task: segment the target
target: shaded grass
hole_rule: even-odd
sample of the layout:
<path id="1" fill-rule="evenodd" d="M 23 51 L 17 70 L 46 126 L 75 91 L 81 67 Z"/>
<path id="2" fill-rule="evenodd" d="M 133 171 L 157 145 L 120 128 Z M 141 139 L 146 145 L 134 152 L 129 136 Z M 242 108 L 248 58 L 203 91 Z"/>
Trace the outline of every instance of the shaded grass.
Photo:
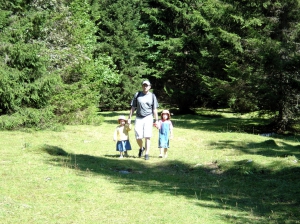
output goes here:
<path id="1" fill-rule="evenodd" d="M 168 159 L 158 159 L 157 140 L 157 132 L 154 131 L 150 161 L 136 158 L 137 150 L 135 143 L 132 139 L 133 150 L 129 152 L 130 157 L 122 160 L 118 159 L 112 136 L 113 131 L 117 124 L 117 117 L 124 112 L 109 112 L 101 114 L 106 118 L 104 124 L 98 127 L 86 126 L 68 126 L 61 133 L 48 131 L 27 133 L 15 132 L 2 132 L 1 136 L 3 156 L 0 161 L 1 166 L 0 203 L 0 218 L 7 223 L 23 222 L 28 223 L 144 223 L 297 223 L 300 217 L 299 202 L 299 143 L 297 137 L 264 137 L 256 135 L 230 128 L 248 120 L 231 119 L 232 113 L 212 118 L 208 116 L 172 116 L 175 129 L 175 137 L 171 142 Z"/>
<path id="2" fill-rule="evenodd" d="M 245 222 L 252 222 L 257 219 L 262 219 L 261 224 L 267 220 L 286 224 L 288 219 L 292 223 L 298 219 L 299 205 L 299 184 L 298 179 L 300 172 L 300 167 L 290 167 L 293 162 L 288 159 L 284 161 L 275 161 L 270 164 L 264 165 L 248 160 L 233 161 L 226 163 L 216 161 L 202 165 L 194 164 L 196 165 L 187 164 L 177 160 L 167 161 L 163 164 L 146 165 L 130 160 L 120 162 L 106 158 L 83 155 L 76 155 L 77 167 L 82 171 L 91 170 L 92 172 L 107 176 L 114 182 L 121 183 L 122 186 L 120 190 L 127 192 L 141 191 L 146 194 L 150 194 L 155 192 L 175 196 L 183 196 L 190 200 L 194 201 L 197 206 L 210 208 L 209 202 L 212 202 L 214 207 L 223 210 L 228 210 L 235 216 L 234 212 L 246 211 L 255 217 L 254 219 L 243 217 L 234 221 L 240 223 Z M 128 171 L 129 175 L 122 175 L 119 171 Z M 230 216 L 221 218 L 228 222 L 231 220 Z M 72 164 L 67 165 L 72 169 Z M 278 167 L 287 167 L 282 169 Z M 71 160 L 75 161 L 75 157 Z"/>

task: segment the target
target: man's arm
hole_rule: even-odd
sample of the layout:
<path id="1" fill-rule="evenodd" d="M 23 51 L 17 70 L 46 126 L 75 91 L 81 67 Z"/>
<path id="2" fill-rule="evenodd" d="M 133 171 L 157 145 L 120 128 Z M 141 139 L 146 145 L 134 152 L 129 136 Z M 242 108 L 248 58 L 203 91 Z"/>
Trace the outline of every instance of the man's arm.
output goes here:
<path id="1" fill-rule="evenodd" d="M 153 112 L 155 123 L 156 126 L 158 123 L 158 115 L 157 108 L 155 108 L 154 110 L 153 108 Z"/>

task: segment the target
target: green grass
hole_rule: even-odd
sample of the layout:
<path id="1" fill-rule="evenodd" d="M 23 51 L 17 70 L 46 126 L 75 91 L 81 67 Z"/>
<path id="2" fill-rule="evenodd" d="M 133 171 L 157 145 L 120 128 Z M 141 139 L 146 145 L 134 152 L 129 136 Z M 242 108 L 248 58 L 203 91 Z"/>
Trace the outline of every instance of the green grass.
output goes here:
<path id="1" fill-rule="evenodd" d="M 133 150 L 129 152 L 130 158 L 119 159 L 112 139 L 118 116 L 127 112 L 106 112 L 101 114 L 105 119 L 101 126 L 67 126 L 60 132 L 51 131 L 25 132 L 18 131 L 10 132 L 6 131 L 0 132 L 1 153 L 0 160 L 0 218 L 2 223 L 214 223 L 300 223 L 300 167 L 298 159 L 300 155 L 299 136 L 279 136 L 265 137 L 258 135 L 254 127 L 258 120 L 245 115 L 237 117 L 230 113 L 201 114 L 203 116 L 172 116 L 174 127 L 174 135 L 167 159 L 158 159 L 157 139 L 158 133 L 154 129 L 151 149 L 150 160 L 146 161 L 136 157 L 138 150 L 133 131 L 130 134 Z M 244 133 L 245 128 L 253 127 L 253 134 Z"/>

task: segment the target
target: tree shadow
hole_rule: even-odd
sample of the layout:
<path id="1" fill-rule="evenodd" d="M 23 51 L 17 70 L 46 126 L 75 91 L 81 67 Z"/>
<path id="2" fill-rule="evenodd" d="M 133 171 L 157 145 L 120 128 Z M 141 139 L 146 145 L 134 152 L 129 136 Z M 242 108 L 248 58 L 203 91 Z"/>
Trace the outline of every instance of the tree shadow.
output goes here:
<path id="1" fill-rule="evenodd" d="M 272 138 L 258 143 L 256 142 L 251 142 L 243 144 L 239 142 L 231 140 L 225 141 L 211 142 L 210 144 L 214 146 L 214 149 L 219 150 L 223 150 L 224 148 L 228 148 L 232 149 L 237 150 L 241 153 L 252 155 L 260 155 L 270 157 L 282 157 L 295 156 L 300 159 L 300 145 L 294 145 L 281 141 L 281 139 L 276 139 Z"/>
<path id="2" fill-rule="evenodd" d="M 100 115 L 104 117 L 104 122 L 110 124 L 117 124 L 117 120 L 120 115 L 127 115 L 124 112 L 112 111 L 108 112 L 103 112 L 99 113 L 102 114 Z"/>
<path id="3" fill-rule="evenodd" d="M 200 130 L 221 133 L 219 132 L 242 133 L 265 135 L 263 134 L 275 136 L 272 128 L 268 129 L 270 120 L 262 118 L 243 118 L 237 114 L 235 117 L 226 117 L 219 113 L 216 114 L 188 114 L 184 115 L 178 114 L 172 114 L 171 120 L 175 128 Z M 108 124 L 117 124 L 118 115 L 119 116 L 124 114 L 126 118 L 129 112 L 123 111 L 111 111 L 107 112 L 101 112 L 101 114 L 104 118 L 104 122 Z M 293 137 L 295 135 L 285 135 L 276 135 L 277 138 Z M 222 111 L 223 115 L 224 113 L 233 114 L 231 112 Z M 135 121 L 135 117 L 132 118 L 132 125 Z"/>
<path id="4" fill-rule="evenodd" d="M 269 139 L 259 143 L 249 143 L 248 145 L 248 149 L 244 149 L 243 151 L 247 153 L 253 153 L 254 150 L 256 154 L 257 154 L 270 157 L 282 157 L 295 156 L 299 158 L 300 156 L 300 145 L 294 145 L 288 144 L 279 140 L 278 143 L 273 139 Z"/>
<path id="5" fill-rule="evenodd" d="M 262 133 L 259 124 L 267 121 L 260 119 L 248 119 L 236 117 L 234 118 L 228 118 L 221 116 L 215 116 L 193 115 L 186 115 L 188 116 L 172 117 L 172 121 L 175 126 L 181 128 L 188 129 L 192 129 L 208 131 L 217 132 L 234 132 L 243 133 L 258 134 Z"/>
<path id="6" fill-rule="evenodd" d="M 256 117 L 250 118 L 245 118 L 238 114 L 234 114 L 232 112 L 224 110 L 225 111 L 220 111 L 214 114 L 213 111 L 209 114 L 201 113 L 201 112 L 193 114 L 178 114 L 176 110 L 170 112 L 172 112 L 171 120 L 175 128 L 190 129 L 207 131 L 216 132 L 230 132 L 245 133 L 259 135 L 269 134 L 274 135 L 274 130 L 271 124 L 273 120 L 269 119 Z M 110 124 L 116 124 L 118 116 L 123 115 L 126 117 L 129 112 L 125 111 L 108 111 L 99 113 L 105 118 L 103 122 Z M 293 135 L 292 133 L 287 134 L 275 135 L 279 138 L 284 137 L 296 136 L 296 130 Z M 233 114 L 234 117 L 227 117 L 223 114 Z M 134 125 L 135 118 L 133 116 L 132 122 Z M 159 116 L 160 118 L 160 111 Z"/>
<path id="7" fill-rule="evenodd" d="M 165 160 L 161 163 L 152 164 L 140 159 L 132 157 L 128 159 L 121 160 L 110 155 L 102 157 L 93 156 L 82 154 L 70 154 L 60 147 L 48 145 L 44 145 L 41 149 L 53 157 L 48 162 L 53 165 L 59 166 L 78 171 L 78 175 L 87 175 L 87 171 L 95 175 L 103 175 L 109 177 L 110 180 L 122 184 L 122 191 L 144 191 L 145 193 L 160 192 L 169 194 L 175 197 L 180 196 L 184 196 L 201 207 L 211 207 L 219 209 L 222 211 L 239 211 L 241 215 L 237 217 L 229 215 L 231 213 L 223 213 L 222 218 L 224 222 L 247 223 L 264 223 L 259 220 L 277 223 L 295 223 L 300 217 L 299 207 L 300 203 L 299 199 L 300 180 L 299 182 L 300 171 L 300 167 L 288 167 L 277 172 L 273 172 L 262 165 L 254 162 L 242 161 L 235 162 L 233 168 L 224 171 L 217 161 L 212 163 L 203 165 L 199 164 L 192 165 L 176 160 Z M 281 164 L 273 164 L 276 166 Z"/>

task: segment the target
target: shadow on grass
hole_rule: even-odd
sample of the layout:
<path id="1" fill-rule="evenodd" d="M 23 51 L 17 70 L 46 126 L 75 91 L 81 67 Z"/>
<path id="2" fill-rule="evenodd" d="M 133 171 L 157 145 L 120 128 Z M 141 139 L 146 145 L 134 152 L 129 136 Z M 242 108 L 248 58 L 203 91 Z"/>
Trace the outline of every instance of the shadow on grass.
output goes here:
<path id="1" fill-rule="evenodd" d="M 117 120 L 120 115 L 127 115 L 124 112 L 112 111 L 108 112 L 101 112 L 98 114 L 104 117 L 104 122 L 110 124 L 117 124 Z M 128 112 L 129 114 L 129 111 Z"/>
<path id="2" fill-rule="evenodd" d="M 228 148 L 236 150 L 237 150 L 240 155 L 242 153 L 250 155 L 260 155 L 270 157 L 282 157 L 295 156 L 300 159 L 300 145 L 296 145 L 288 144 L 283 141 L 280 139 L 273 139 L 271 138 L 259 143 L 253 142 L 251 142 L 247 144 L 239 144 L 239 142 L 230 140 L 226 141 L 211 142 L 211 146 L 212 144 L 216 150 L 223 150 L 224 148 Z"/>
<path id="3" fill-rule="evenodd" d="M 197 115 L 193 115 L 187 114 L 189 115 L 175 115 L 171 116 L 172 124 L 173 122 L 174 127 L 186 129 L 191 129 L 208 131 L 219 132 L 241 132 L 254 134 L 258 134 L 262 133 L 261 129 L 261 125 L 266 123 L 268 121 L 264 119 L 254 118 L 241 118 L 237 116 L 229 118 L 225 117 L 220 114 L 204 115 L 206 114 Z M 118 116 L 123 115 L 127 116 L 127 112 L 122 112 L 115 111 L 111 112 L 102 112 L 101 115 L 105 118 L 104 122 L 110 124 L 115 124 Z M 134 123 L 134 116 L 132 122 Z"/>
<path id="4" fill-rule="evenodd" d="M 209 131 L 216 132 L 237 132 L 241 133 L 260 134 L 261 132 L 259 124 L 263 124 L 267 120 L 259 119 L 248 119 L 236 117 L 229 118 L 221 116 L 216 116 L 194 115 L 183 115 L 181 116 L 172 118 L 172 121 L 175 127 L 190 129 Z"/>
<path id="5" fill-rule="evenodd" d="M 244 223 L 288 223 L 296 223 L 300 218 L 299 205 L 300 207 L 300 180 L 299 182 L 300 171 L 300 167 L 292 167 L 283 169 L 277 172 L 264 168 L 254 162 L 244 161 L 239 161 L 232 165 L 230 169 L 223 170 L 216 160 L 214 163 L 204 165 L 198 164 L 193 165 L 174 160 L 163 160 L 157 163 L 149 163 L 141 159 L 132 157 L 121 160 L 110 155 L 102 157 L 98 157 L 82 154 L 69 154 L 63 149 L 56 146 L 44 145 L 42 150 L 53 156 L 49 163 L 59 166 L 77 170 L 79 175 L 87 175 L 87 170 L 89 174 L 108 176 L 113 181 L 122 185 L 119 190 L 128 192 L 133 191 L 144 191 L 145 193 L 158 192 L 166 193 L 175 196 L 184 196 L 197 205 L 209 208 L 219 209 L 225 222 Z M 233 213 L 229 211 L 236 211 L 239 213 Z M 275 167 L 281 164 L 274 164 Z"/>

